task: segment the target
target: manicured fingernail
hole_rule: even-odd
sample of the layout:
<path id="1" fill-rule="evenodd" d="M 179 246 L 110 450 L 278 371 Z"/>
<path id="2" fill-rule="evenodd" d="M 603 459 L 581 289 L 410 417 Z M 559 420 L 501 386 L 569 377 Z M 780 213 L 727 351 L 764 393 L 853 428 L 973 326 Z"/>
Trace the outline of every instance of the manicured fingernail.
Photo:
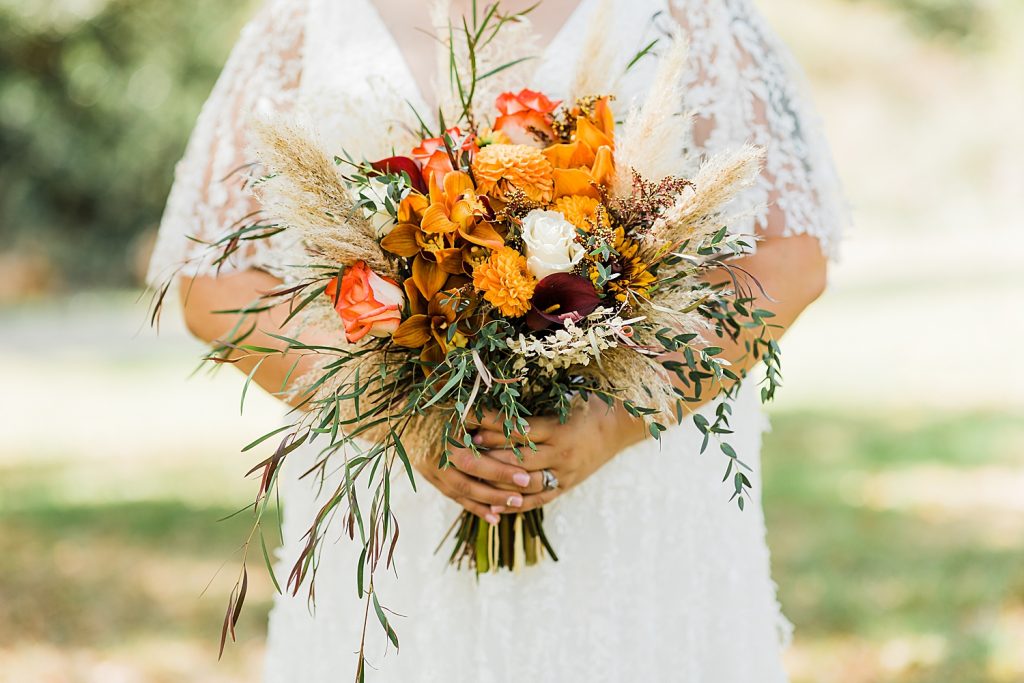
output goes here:
<path id="1" fill-rule="evenodd" d="M 524 472 L 520 472 L 513 475 L 512 479 L 516 485 L 524 487 L 530 485 L 530 475 Z"/>
<path id="2" fill-rule="evenodd" d="M 483 439 L 482 435 L 477 435 L 473 436 L 473 443 L 479 445 L 483 443 Z"/>
<path id="3" fill-rule="evenodd" d="M 496 525 L 499 523 L 499 519 L 497 515 L 492 514 L 485 516 L 485 520 L 492 525 Z"/>
<path id="4" fill-rule="evenodd" d="M 506 508 L 504 506 L 496 505 L 491 505 L 490 508 L 491 512 L 497 514 L 505 512 Z"/>
<path id="5" fill-rule="evenodd" d="M 510 496 L 505 503 L 509 507 L 521 507 L 523 503 L 522 497 L 518 496 Z"/>

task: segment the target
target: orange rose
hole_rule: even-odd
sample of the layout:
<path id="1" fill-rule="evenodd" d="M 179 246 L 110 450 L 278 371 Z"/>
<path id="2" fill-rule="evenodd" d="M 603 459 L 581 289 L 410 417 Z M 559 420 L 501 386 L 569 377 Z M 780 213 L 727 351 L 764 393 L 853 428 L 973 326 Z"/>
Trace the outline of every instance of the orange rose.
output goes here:
<path id="1" fill-rule="evenodd" d="M 562 101 L 552 101 L 541 93 L 525 89 L 516 94 L 507 92 L 500 95 L 496 102 L 496 107 L 501 114 L 495 121 L 493 129 L 504 133 L 513 144 L 525 144 L 537 146 L 545 141 L 537 138 L 544 135 L 549 142 L 553 135 L 551 124 L 551 113 L 560 105 Z"/>
<path id="2" fill-rule="evenodd" d="M 395 282 L 376 274 L 361 260 L 346 269 L 338 287 L 338 278 L 333 278 L 328 284 L 324 293 L 334 300 L 334 308 L 342 319 L 347 340 L 352 343 L 357 342 L 368 334 L 378 337 L 394 334 L 401 322 L 401 309 L 404 302 L 404 294 Z"/>
<path id="3" fill-rule="evenodd" d="M 436 137 L 422 140 L 421 144 L 411 151 L 414 158 L 422 164 L 422 174 L 424 182 L 429 186 L 431 177 L 436 177 L 437 183 L 441 184 L 446 174 L 454 170 L 442 137 Z M 453 149 L 475 153 L 478 148 L 472 136 L 464 135 L 459 127 L 453 127 L 446 130 L 445 134 L 454 141 Z"/>

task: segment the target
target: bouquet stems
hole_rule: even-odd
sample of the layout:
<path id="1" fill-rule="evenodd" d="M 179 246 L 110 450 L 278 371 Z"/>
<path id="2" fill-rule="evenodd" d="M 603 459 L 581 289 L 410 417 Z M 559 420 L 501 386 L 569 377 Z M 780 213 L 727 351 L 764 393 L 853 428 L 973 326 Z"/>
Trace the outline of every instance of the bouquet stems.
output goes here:
<path id="1" fill-rule="evenodd" d="M 479 575 L 504 569 L 517 572 L 524 566 L 534 565 L 547 554 L 557 562 L 557 557 L 543 529 L 543 509 L 539 508 L 522 513 L 502 514 L 497 525 L 492 525 L 467 511 L 463 512 L 453 526 L 455 533 L 455 545 L 449 562 L 459 568 L 465 563 Z"/>

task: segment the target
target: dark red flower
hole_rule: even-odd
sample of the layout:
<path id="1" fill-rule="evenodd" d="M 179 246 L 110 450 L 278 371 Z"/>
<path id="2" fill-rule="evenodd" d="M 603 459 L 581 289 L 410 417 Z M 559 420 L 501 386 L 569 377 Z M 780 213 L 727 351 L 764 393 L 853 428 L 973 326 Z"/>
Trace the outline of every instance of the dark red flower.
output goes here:
<path id="1" fill-rule="evenodd" d="M 401 156 L 393 156 L 370 164 L 373 169 L 384 174 L 399 174 L 406 173 L 411 181 L 413 189 L 425 195 L 428 191 L 427 185 L 422 176 L 419 164 L 412 158 Z"/>
<path id="2" fill-rule="evenodd" d="M 545 329 L 554 324 L 562 325 L 567 318 L 575 322 L 592 313 L 600 304 L 601 300 L 592 283 L 583 277 L 569 273 L 554 273 L 541 280 L 536 286 L 532 302 L 532 309 L 527 315 L 526 322 L 530 329 L 537 331 Z"/>

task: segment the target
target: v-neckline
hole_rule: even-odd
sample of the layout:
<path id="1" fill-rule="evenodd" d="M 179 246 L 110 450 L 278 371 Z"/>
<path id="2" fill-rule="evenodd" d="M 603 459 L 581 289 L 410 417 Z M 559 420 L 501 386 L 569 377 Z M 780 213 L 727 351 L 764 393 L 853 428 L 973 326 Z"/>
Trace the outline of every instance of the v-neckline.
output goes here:
<path id="1" fill-rule="evenodd" d="M 425 90 L 422 84 L 418 82 L 410 63 L 376 4 L 371 0 L 361 0 L 367 8 L 386 39 L 387 47 L 393 54 L 398 66 L 410 89 L 410 93 L 415 97 L 416 104 L 422 105 L 428 117 L 433 117 L 439 103 L 437 97 L 429 98 L 434 101 L 428 101 L 427 95 L 430 89 Z M 552 36 L 549 42 L 531 58 L 537 64 L 532 73 L 538 73 L 549 53 L 553 48 L 564 40 L 565 35 L 582 10 L 592 0 L 578 0 L 576 5 L 567 16 L 559 28 Z M 524 87 L 531 87 L 531 83 L 523 83 Z"/>

